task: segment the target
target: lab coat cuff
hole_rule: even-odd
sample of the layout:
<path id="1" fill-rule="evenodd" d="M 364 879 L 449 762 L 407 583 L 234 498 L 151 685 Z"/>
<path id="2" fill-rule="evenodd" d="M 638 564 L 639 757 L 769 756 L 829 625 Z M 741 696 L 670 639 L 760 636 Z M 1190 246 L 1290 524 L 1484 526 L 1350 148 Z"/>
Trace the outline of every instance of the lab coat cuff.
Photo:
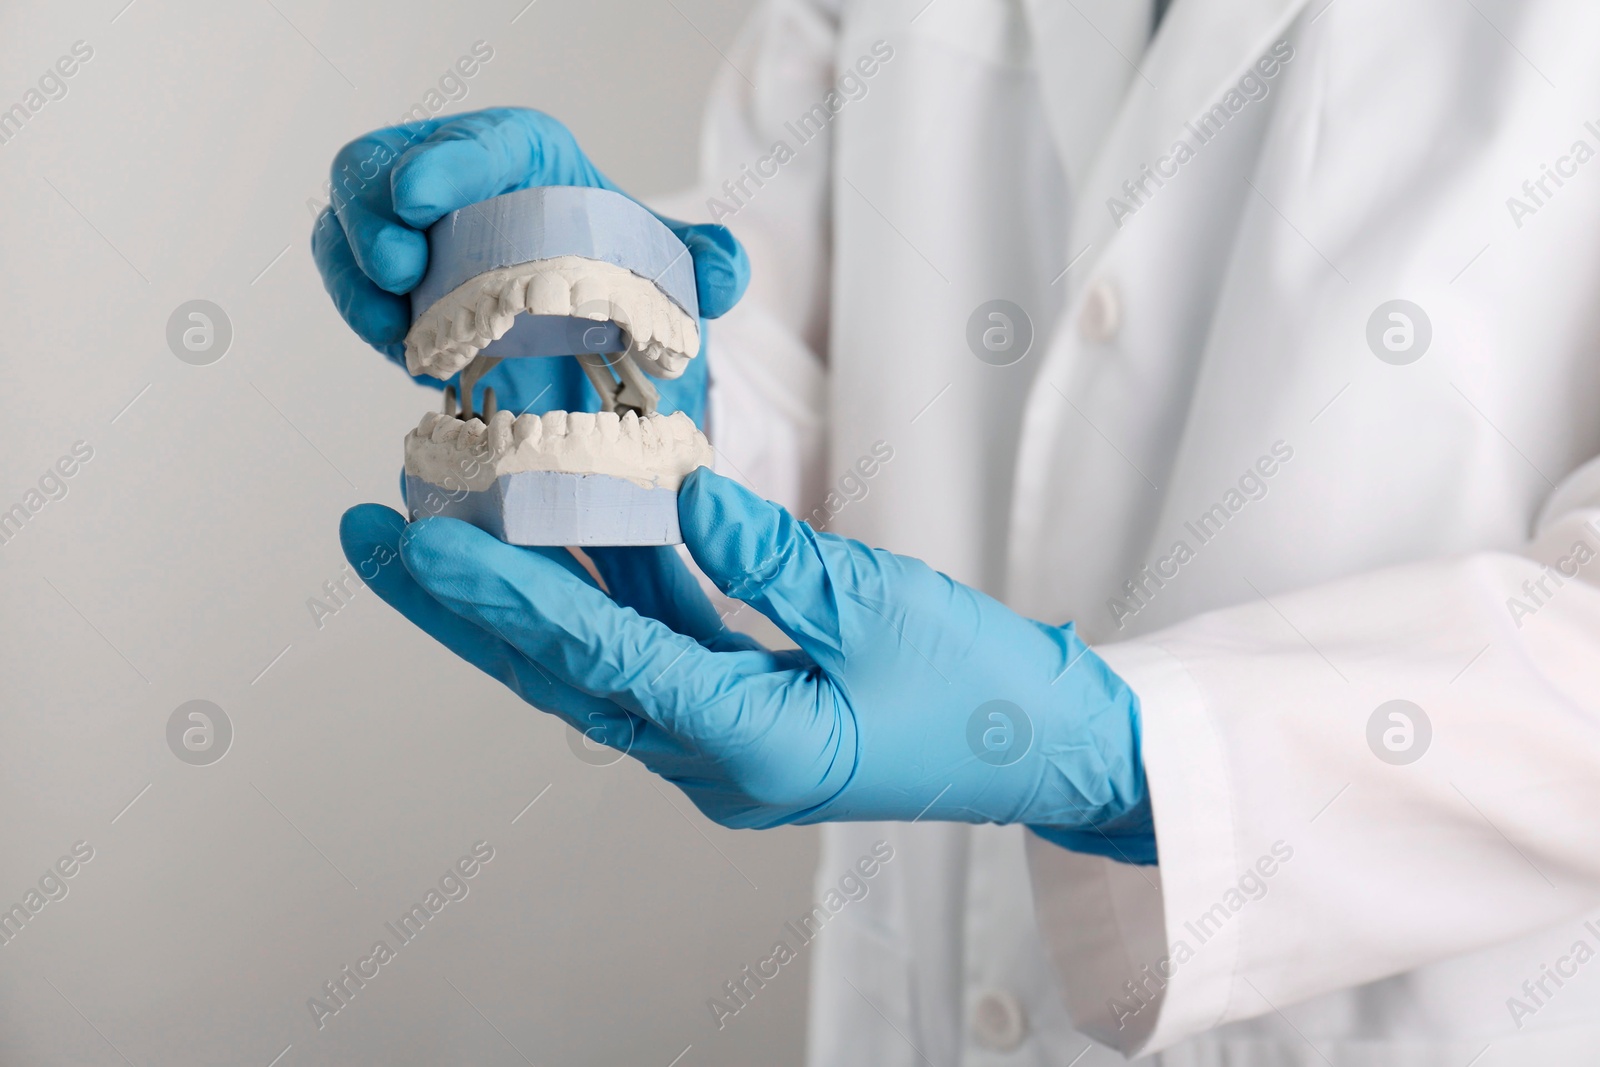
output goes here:
<path id="1" fill-rule="evenodd" d="M 1240 923 L 1223 923 L 1217 929 L 1194 927 L 1237 881 L 1239 870 L 1223 750 L 1203 694 L 1179 659 L 1151 642 L 1136 641 L 1096 648 L 1096 652 L 1140 696 L 1143 724 L 1143 758 L 1153 806 L 1160 866 L 1143 868 L 1068 851 L 1030 834 L 1028 850 L 1039 927 L 1057 969 L 1069 1013 L 1080 1031 L 1127 1055 L 1161 1049 L 1186 1036 L 1212 1028 L 1223 1019 L 1237 964 Z"/>

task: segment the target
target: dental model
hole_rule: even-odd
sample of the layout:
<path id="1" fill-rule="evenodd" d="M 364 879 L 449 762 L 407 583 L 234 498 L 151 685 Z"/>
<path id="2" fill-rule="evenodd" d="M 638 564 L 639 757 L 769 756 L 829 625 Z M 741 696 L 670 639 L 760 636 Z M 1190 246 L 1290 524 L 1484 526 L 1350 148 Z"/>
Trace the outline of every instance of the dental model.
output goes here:
<path id="1" fill-rule="evenodd" d="M 685 414 L 658 415 L 658 393 L 649 378 L 677 378 L 700 349 L 693 261 L 679 239 L 647 210 L 613 191 L 573 187 L 545 187 L 508 193 L 454 212 L 429 228 L 429 271 L 412 295 L 413 323 L 405 341 L 408 371 L 444 379 L 460 372 L 459 386 L 444 389 L 444 413 L 428 412 L 405 440 L 407 499 L 414 519 L 435 514 L 461 518 L 510 543 L 526 545 L 649 545 L 678 543 L 677 491 L 687 473 L 711 461 L 711 445 Z M 473 388 L 503 358 L 576 356 L 600 397 L 602 411 L 515 416 L 496 409 L 493 389 L 484 388 L 479 416 L 474 414 Z"/>
<path id="2" fill-rule="evenodd" d="M 502 409 L 484 421 L 428 411 L 406 439 L 407 494 L 416 514 L 449 514 L 466 520 L 511 543 L 581 545 L 674 543 L 677 539 L 677 491 L 687 473 L 713 459 L 710 445 L 688 416 L 605 412 L 561 412 L 515 416 Z"/>

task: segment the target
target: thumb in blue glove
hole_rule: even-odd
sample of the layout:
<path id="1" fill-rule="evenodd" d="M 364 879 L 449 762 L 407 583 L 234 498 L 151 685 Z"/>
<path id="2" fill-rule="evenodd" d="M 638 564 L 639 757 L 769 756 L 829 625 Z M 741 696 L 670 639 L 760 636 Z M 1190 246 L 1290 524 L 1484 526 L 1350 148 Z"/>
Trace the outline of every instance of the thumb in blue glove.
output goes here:
<path id="1" fill-rule="evenodd" d="M 729 827 L 759 827 L 833 820 L 933 820 L 1025 824 L 1064 847 L 1136 862 L 1155 862 L 1153 827 L 1140 754 L 1138 698 L 1067 626 L 1034 622 L 917 561 L 812 530 L 778 507 L 703 468 L 690 475 L 680 493 L 680 522 L 691 556 L 718 588 L 767 614 L 799 648 L 775 653 L 726 630 L 675 553 L 667 549 L 603 549 L 590 552 L 606 588 L 596 585 L 563 550 L 516 548 L 455 520 L 433 518 L 402 529 L 394 513 L 370 504 L 347 513 L 341 535 L 352 561 L 390 544 L 403 563 L 372 583 L 382 597 L 459 654 L 575 727 L 617 745 L 681 788 L 705 815 Z"/>

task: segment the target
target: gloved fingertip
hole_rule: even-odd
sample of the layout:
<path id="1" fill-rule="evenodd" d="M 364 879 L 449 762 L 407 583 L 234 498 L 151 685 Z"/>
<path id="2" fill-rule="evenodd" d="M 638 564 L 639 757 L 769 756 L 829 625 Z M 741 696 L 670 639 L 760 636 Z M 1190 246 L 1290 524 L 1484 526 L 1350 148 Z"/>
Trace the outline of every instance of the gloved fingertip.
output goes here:
<path id="1" fill-rule="evenodd" d="M 394 225 L 388 225 L 376 230 L 362 250 L 361 260 L 364 271 L 379 287 L 392 294 L 401 295 L 408 293 L 420 283 L 426 271 L 428 260 L 428 245 L 425 235 L 415 229 Z"/>
<path id="2" fill-rule="evenodd" d="M 336 295 L 347 322 L 362 340 L 388 354 L 385 346 L 398 346 L 402 357 L 404 339 L 409 331 L 411 318 L 409 300 L 365 287 L 364 291 Z"/>
<path id="3" fill-rule="evenodd" d="M 396 214 L 409 225 L 423 230 L 448 213 L 490 195 L 484 192 L 489 162 L 485 148 L 473 139 L 431 141 L 408 151 L 396 166 L 391 176 L 392 201 Z"/>
<path id="4" fill-rule="evenodd" d="M 341 544 L 345 549 L 369 547 L 377 542 L 397 543 L 399 535 L 406 524 L 404 517 L 389 507 L 375 503 L 363 503 L 347 509 L 341 517 L 339 529 Z"/>
<path id="5" fill-rule="evenodd" d="M 470 601 L 474 598 L 465 594 L 468 589 L 480 589 L 487 574 L 505 575 L 528 564 L 523 558 L 524 550 L 511 546 L 467 522 L 449 517 L 433 515 L 409 523 L 399 539 L 400 554 L 406 568 L 415 580 L 436 597 L 449 601 Z"/>
<path id="6" fill-rule="evenodd" d="M 524 598 L 533 590 L 548 590 L 570 599 L 575 590 L 568 583 L 575 580 L 597 591 L 599 587 L 570 552 L 558 547 L 522 547 L 511 545 L 466 522 L 442 516 L 431 516 L 409 523 L 399 538 L 399 555 L 408 574 L 435 599 L 468 616 L 476 618 L 485 607 L 509 608 L 520 614 L 529 608 Z"/>
<path id="7" fill-rule="evenodd" d="M 428 516 L 409 523 L 398 539 L 400 550 L 407 567 L 416 576 L 420 571 L 433 570 L 448 563 L 460 550 L 460 537 L 463 532 L 475 530 L 470 525 L 461 521 L 440 516 Z"/>
<path id="8" fill-rule="evenodd" d="M 398 558 L 398 544 L 406 525 L 405 519 L 391 508 L 375 503 L 364 503 L 348 509 L 340 519 L 339 534 L 343 554 L 362 580 L 370 585 L 377 584 L 386 564 L 394 563 Z"/>
<path id="9" fill-rule="evenodd" d="M 766 501 L 734 481 L 701 466 L 687 476 L 679 491 L 679 517 L 681 533 L 696 563 L 723 593 L 739 598 L 758 592 L 780 565 L 796 532 L 797 523 L 781 507 Z"/>
<path id="10" fill-rule="evenodd" d="M 312 247 L 314 256 L 318 254 L 320 249 L 330 240 L 343 234 L 336 213 L 331 204 L 322 209 L 315 218 L 311 236 Z"/>
<path id="11" fill-rule="evenodd" d="M 313 257 L 325 287 L 341 316 L 363 341 L 380 348 L 401 343 L 410 328 L 410 301 L 379 288 L 357 262 L 354 250 L 341 223 L 331 210 L 324 210 L 313 229 L 312 238 Z"/>
<path id="12" fill-rule="evenodd" d="M 750 277 L 750 264 L 744 248 L 727 227 L 713 224 L 696 224 L 679 229 L 678 235 L 690 250 L 694 263 L 701 315 L 706 318 L 717 318 L 731 310 L 747 289 Z"/>

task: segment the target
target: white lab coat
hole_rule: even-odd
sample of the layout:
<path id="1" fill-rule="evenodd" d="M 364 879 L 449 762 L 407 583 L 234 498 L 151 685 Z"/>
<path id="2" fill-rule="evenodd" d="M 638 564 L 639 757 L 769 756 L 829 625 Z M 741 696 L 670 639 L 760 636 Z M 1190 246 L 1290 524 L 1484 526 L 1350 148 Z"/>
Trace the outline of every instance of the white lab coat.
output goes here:
<path id="1" fill-rule="evenodd" d="M 1020 830 L 925 824 L 827 827 L 819 883 L 831 883 L 881 837 L 897 849 L 866 898 L 833 920 L 814 956 L 810 1056 L 816 1064 L 1096 1064 L 1143 1053 L 1164 1064 L 1571 1064 L 1600 1062 L 1600 958 L 1600 868 L 1600 563 L 1583 566 L 1600 535 L 1600 166 L 1574 144 L 1600 149 L 1600 8 L 1580 0 L 1178 0 L 1152 41 L 1144 7 L 1126 0 L 771 0 L 730 53 L 709 109 L 698 215 L 722 214 L 753 255 L 751 296 L 711 333 L 712 428 L 722 469 L 834 530 L 920 558 L 1042 620 L 1072 620 L 1139 695 L 1161 866 L 1144 869 L 1062 851 Z M 995 297 L 1025 308 L 1037 334 L 1027 357 L 1005 368 L 975 359 L 965 336 L 972 311 Z M 1368 347 L 1368 318 L 1394 298 L 1423 307 L 1433 336 L 1420 360 L 1396 366 Z M 1391 765 L 1367 741 L 1374 710 L 1397 698 L 1424 708 L 1433 735 L 1421 760 Z M 880 40 L 894 50 L 808 144 L 789 126 Z M 1180 165 L 1170 154 L 1186 123 L 1221 103 L 1228 122 Z M 1275 46 L 1282 57 L 1260 100 L 1226 95 Z M 895 454 L 871 479 L 840 479 L 881 439 Z M 745 164 L 773 175 L 727 195 Z M 1146 163 L 1169 176 L 1130 197 Z M 793 158 L 760 165 L 783 140 Z"/>

